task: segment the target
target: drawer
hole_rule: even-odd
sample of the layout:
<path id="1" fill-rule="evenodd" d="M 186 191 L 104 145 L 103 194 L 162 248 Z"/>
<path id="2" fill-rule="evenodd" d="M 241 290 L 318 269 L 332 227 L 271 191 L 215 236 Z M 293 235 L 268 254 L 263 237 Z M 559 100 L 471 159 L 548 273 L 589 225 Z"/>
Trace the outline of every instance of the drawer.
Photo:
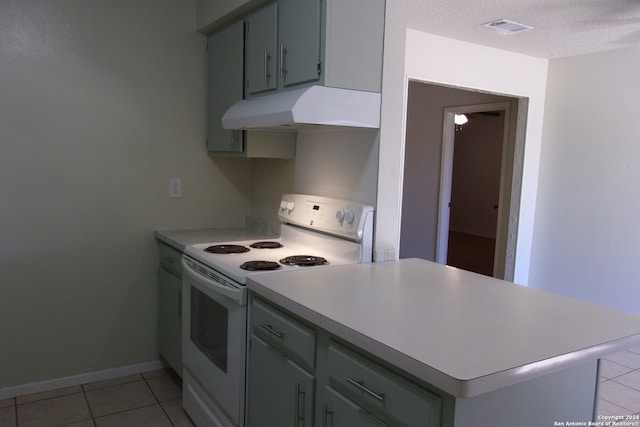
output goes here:
<path id="1" fill-rule="evenodd" d="M 159 243 L 160 266 L 164 268 L 171 273 L 180 278 L 182 275 L 182 267 L 181 263 L 182 253 L 179 251 L 168 245 L 163 243 Z"/>
<path id="2" fill-rule="evenodd" d="M 252 332 L 293 359 L 298 361 L 313 370 L 315 366 L 315 355 L 316 335 L 315 331 L 295 319 L 273 307 L 257 299 L 254 299 L 251 306 L 251 328 Z"/>
<path id="3" fill-rule="evenodd" d="M 392 424 L 409 425 L 439 426 L 441 421 L 442 398 L 422 388 L 367 358 L 332 341 L 328 350 L 328 372 L 330 385 L 358 404 Z"/>

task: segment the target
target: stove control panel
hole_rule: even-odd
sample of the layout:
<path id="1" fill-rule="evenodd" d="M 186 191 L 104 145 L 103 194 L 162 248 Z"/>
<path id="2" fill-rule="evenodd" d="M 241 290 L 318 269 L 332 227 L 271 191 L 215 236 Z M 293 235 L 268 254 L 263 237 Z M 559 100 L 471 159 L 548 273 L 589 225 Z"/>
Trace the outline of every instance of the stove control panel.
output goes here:
<path id="1" fill-rule="evenodd" d="M 297 194 L 284 194 L 281 200 L 279 211 L 279 217 L 282 222 L 298 226 L 344 237 L 354 240 L 361 240 L 366 227 L 372 226 L 374 208 L 370 205 L 358 202 L 317 196 Z"/>

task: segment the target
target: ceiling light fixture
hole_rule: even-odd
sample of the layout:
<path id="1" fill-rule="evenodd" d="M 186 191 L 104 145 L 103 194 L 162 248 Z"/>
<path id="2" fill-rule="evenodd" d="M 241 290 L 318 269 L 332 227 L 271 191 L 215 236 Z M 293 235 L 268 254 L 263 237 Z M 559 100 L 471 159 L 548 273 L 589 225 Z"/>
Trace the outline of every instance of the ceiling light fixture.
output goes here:
<path id="1" fill-rule="evenodd" d="M 502 34 L 512 34 L 530 30 L 534 28 L 534 27 L 523 24 L 518 23 L 510 20 L 504 19 L 494 21 L 483 24 L 484 27 L 490 28 L 495 30 Z"/>
<path id="2" fill-rule="evenodd" d="M 467 123 L 469 120 L 466 114 L 455 114 L 454 117 L 455 130 L 457 131 L 461 130 L 463 125 Z"/>

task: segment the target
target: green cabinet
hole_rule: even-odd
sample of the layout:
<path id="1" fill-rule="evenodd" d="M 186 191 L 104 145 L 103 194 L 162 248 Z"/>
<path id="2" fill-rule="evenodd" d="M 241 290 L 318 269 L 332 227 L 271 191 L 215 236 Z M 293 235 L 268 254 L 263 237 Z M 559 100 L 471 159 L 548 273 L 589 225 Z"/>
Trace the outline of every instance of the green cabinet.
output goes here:
<path id="1" fill-rule="evenodd" d="M 321 39 L 321 0 L 279 0 L 278 30 L 279 46 L 279 82 L 282 87 L 286 87 L 319 80 L 321 72 L 321 61 L 320 57 Z"/>
<path id="2" fill-rule="evenodd" d="M 314 375 L 302 368 L 295 362 L 255 335 L 251 335 L 251 340 L 249 376 L 248 413 L 249 426 L 256 427 L 288 426 L 305 427 L 313 426 L 315 379 Z"/>
<path id="3" fill-rule="evenodd" d="M 351 426 L 368 427 L 381 427 L 387 425 L 349 399 L 330 387 L 326 387 L 322 396 L 323 404 L 322 402 L 320 425 L 322 427 L 337 427 L 342 426 L 347 427 Z"/>
<path id="4" fill-rule="evenodd" d="M 245 17 L 245 98 L 275 90 L 281 90 L 301 85 L 317 84 L 326 86 L 376 92 L 380 92 L 381 88 L 385 0 L 279 0 L 263 7 Z"/>
<path id="5" fill-rule="evenodd" d="M 208 37 L 207 54 L 208 78 L 208 118 L 207 149 L 210 154 L 221 153 L 234 153 L 239 154 L 244 151 L 243 130 L 229 130 L 222 127 L 221 118 L 230 106 L 235 102 L 243 99 L 243 76 L 244 62 L 243 58 L 244 40 L 244 24 L 241 20 Z"/>
<path id="6" fill-rule="evenodd" d="M 208 36 L 207 60 L 208 72 L 208 117 L 207 148 L 209 156 L 272 158 L 295 158 L 296 135 L 292 132 L 274 132 L 253 130 L 249 131 L 224 129 L 221 122 L 222 117 L 232 104 L 243 99 L 244 70 L 245 28 L 245 21 L 239 21 L 221 30 Z M 263 43 L 269 38 L 261 33 L 257 40 Z M 258 28 L 261 26 L 252 24 L 247 21 L 247 27 Z M 275 37 L 272 46 L 268 52 L 275 51 Z M 266 66 L 274 66 L 271 62 L 266 60 Z M 267 90 L 261 86 L 256 92 Z M 247 46 L 253 46 L 252 42 L 247 41 Z M 272 80 L 275 89 L 275 76 Z M 275 7 L 275 3 L 267 8 Z M 247 69 L 255 69 L 255 65 Z M 268 72 L 275 73 L 275 69 Z"/>
<path id="7" fill-rule="evenodd" d="M 327 382 L 323 395 L 319 396 L 319 401 L 323 399 L 322 404 L 328 404 L 328 411 L 332 411 L 335 406 L 345 406 L 345 400 L 367 412 L 372 423 L 378 419 L 387 424 L 397 426 L 441 426 L 442 398 L 420 387 L 360 353 L 344 346 L 330 338 L 325 348 L 326 341 L 319 345 L 318 352 L 325 352 Z M 335 427 L 349 425 L 336 417 Z M 338 395 L 344 399 L 338 404 Z"/>
<path id="8" fill-rule="evenodd" d="M 248 95 L 256 94 L 276 89 L 278 67 L 277 30 L 278 8 L 277 3 L 272 3 L 245 17 L 245 31 L 246 43 L 244 48 L 245 62 L 245 88 Z"/>
<path id="9" fill-rule="evenodd" d="M 320 22 L 321 4 L 320 0 L 281 0 L 276 3 L 271 3 L 246 17 L 245 35 L 246 39 L 245 50 L 245 87 L 247 96 L 253 95 L 280 88 L 318 80 L 320 73 Z"/>
<path id="10" fill-rule="evenodd" d="M 444 398 L 416 384 L 370 358 L 365 354 L 338 341 L 328 332 L 311 326 L 253 295 L 252 294 L 249 312 L 251 336 L 248 377 L 248 427 L 256 427 L 282 425 L 331 427 L 374 426 L 410 426 L 435 427 L 443 425 L 442 416 Z"/>
<path id="11" fill-rule="evenodd" d="M 167 363 L 175 370 L 178 375 L 182 377 L 181 332 L 181 290 L 182 286 L 181 281 L 182 270 L 181 265 L 181 253 L 160 242 L 159 246 L 160 256 L 160 267 L 158 271 L 158 290 L 159 294 L 158 311 L 158 338 L 159 352 Z"/>
<path id="12" fill-rule="evenodd" d="M 287 426 L 308 427 L 313 426 L 315 393 L 315 378 L 314 373 L 316 332 L 307 326 L 259 300 L 253 300 L 250 307 L 250 334 L 248 384 L 248 425 L 255 427 Z"/>

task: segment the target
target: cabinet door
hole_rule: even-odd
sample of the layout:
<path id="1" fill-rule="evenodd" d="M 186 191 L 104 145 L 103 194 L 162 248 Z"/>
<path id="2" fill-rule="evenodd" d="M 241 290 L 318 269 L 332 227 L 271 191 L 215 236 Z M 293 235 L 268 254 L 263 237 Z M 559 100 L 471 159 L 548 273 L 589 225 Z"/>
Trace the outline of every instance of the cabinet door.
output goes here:
<path id="1" fill-rule="evenodd" d="M 278 27 L 280 46 L 280 80 L 283 87 L 318 80 L 320 73 L 321 0 L 280 0 Z"/>
<path id="2" fill-rule="evenodd" d="M 276 89 L 277 85 L 276 67 L 278 62 L 277 39 L 277 21 L 278 7 L 277 3 L 272 3 L 248 16 L 245 20 L 245 82 L 247 94 L 254 94 Z"/>
<path id="3" fill-rule="evenodd" d="M 284 426 L 307 427 L 313 426 L 315 377 L 256 336 L 252 334 L 249 361 L 249 367 L 248 422 L 251 427 L 263 427 Z"/>
<path id="4" fill-rule="evenodd" d="M 354 426 L 365 427 L 381 427 L 387 425 L 332 388 L 327 385 L 324 395 L 326 401 L 322 405 L 321 412 L 321 427 L 350 427 Z"/>
<path id="5" fill-rule="evenodd" d="M 181 336 L 181 280 L 161 267 L 158 272 L 159 300 L 158 336 L 159 342 L 159 352 L 175 371 L 182 377 Z"/>
<path id="6" fill-rule="evenodd" d="M 244 23 L 240 21 L 208 37 L 208 130 L 207 145 L 209 153 L 241 153 L 243 149 L 243 132 L 238 130 L 228 130 L 223 128 L 221 121 L 223 115 L 232 104 L 243 99 L 243 73 Z"/>

